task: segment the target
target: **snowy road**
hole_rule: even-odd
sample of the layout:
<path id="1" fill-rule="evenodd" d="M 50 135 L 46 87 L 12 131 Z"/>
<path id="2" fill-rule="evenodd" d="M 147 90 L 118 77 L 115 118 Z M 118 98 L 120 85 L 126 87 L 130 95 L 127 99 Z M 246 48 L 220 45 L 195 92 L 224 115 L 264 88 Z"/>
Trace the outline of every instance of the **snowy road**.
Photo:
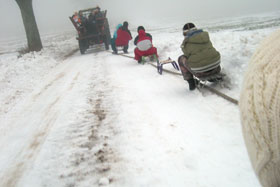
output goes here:
<path id="1" fill-rule="evenodd" d="M 54 134 L 59 133 L 63 136 L 65 132 L 57 132 L 60 127 L 68 123 L 69 118 L 77 106 L 75 104 L 80 105 L 84 102 L 93 105 L 92 110 L 95 108 L 96 102 L 90 101 L 82 91 L 89 92 L 90 86 L 95 82 L 90 82 L 94 76 L 94 69 L 98 66 L 94 59 L 94 55 L 80 57 L 82 56 L 78 56 L 65 61 L 48 74 L 44 80 L 42 80 L 38 88 L 31 93 L 10 112 L 0 119 L 6 123 L 1 126 L 0 145 L 1 149 L 0 164 L 3 167 L 0 168 L 1 178 L 0 186 L 34 186 L 29 184 L 32 180 L 30 182 L 30 174 L 36 167 L 36 160 L 40 159 L 40 153 L 54 150 L 47 150 Z M 102 112 L 97 110 L 93 116 L 102 117 Z M 102 80 L 96 82 L 99 84 L 106 83 Z M 101 90 L 94 93 L 101 94 Z M 91 122 L 94 123 L 94 118 Z M 76 130 L 79 130 L 77 125 Z"/>
<path id="2" fill-rule="evenodd" d="M 96 186 L 100 185 L 119 186 L 223 186 L 259 186 L 250 165 L 243 141 L 239 121 L 238 111 L 236 106 L 211 94 L 206 93 L 207 97 L 202 96 L 198 91 L 188 92 L 186 83 L 179 77 L 166 74 L 158 75 L 155 68 L 149 65 L 139 65 L 131 59 L 120 56 L 113 56 L 106 52 L 92 53 L 81 56 L 77 54 L 61 63 L 41 80 L 40 85 L 19 103 L 12 110 L 2 117 L 5 124 L 1 126 L 0 149 L 0 186 L 7 187 L 21 186 L 25 187 L 34 186 Z"/>

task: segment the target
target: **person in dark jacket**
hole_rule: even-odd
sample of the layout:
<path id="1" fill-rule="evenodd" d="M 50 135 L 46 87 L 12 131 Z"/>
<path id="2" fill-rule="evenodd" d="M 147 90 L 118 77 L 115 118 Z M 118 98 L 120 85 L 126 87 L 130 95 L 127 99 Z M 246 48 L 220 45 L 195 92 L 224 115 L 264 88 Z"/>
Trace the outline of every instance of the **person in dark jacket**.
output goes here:
<path id="1" fill-rule="evenodd" d="M 82 26 L 83 25 L 84 26 L 87 22 L 87 18 L 84 16 L 82 12 L 79 12 L 79 18 Z"/>
<path id="2" fill-rule="evenodd" d="M 198 78 L 208 76 L 219 73 L 221 69 L 220 64 L 220 54 L 213 46 L 210 40 L 208 32 L 206 32 L 201 29 L 197 29 L 193 23 L 188 23 L 184 25 L 183 30 L 184 39 L 182 43 L 181 48 L 184 54 L 179 57 L 178 61 L 184 80 L 188 81 L 190 90 L 194 90 L 196 86 L 194 76 Z"/>
<path id="3" fill-rule="evenodd" d="M 98 29 L 97 25 L 96 18 L 97 9 L 94 10 L 89 14 L 87 23 L 86 28 L 89 33 L 87 34 L 98 34 Z"/>
<path id="4" fill-rule="evenodd" d="M 99 18 L 103 18 L 103 15 L 101 11 L 100 12 L 100 7 L 97 6 L 90 14 L 88 18 L 89 22 L 95 23 L 99 23 L 97 22 L 101 19 Z"/>
<path id="5" fill-rule="evenodd" d="M 129 34 L 132 40 L 132 36 L 130 30 L 128 28 L 128 22 L 126 21 L 125 20 L 122 27 L 122 31 L 123 30 L 129 33 Z"/>
<path id="6" fill-rule="evenodd" d="M 134 51 L 135 57 L 133 58 L 139 62 L 137 63 L 141 63 L 141 60 L 142 56 L 156 55 L 158 58 L 157 52 L 157 48 L 154 47 L 152 43 L 152 37 L 150 34 L 146 33 L 144 27 L 140 27 L 142 26 L 138 27 L 138 36 L 135 38 L 134 43 L 137 46 Z"/>

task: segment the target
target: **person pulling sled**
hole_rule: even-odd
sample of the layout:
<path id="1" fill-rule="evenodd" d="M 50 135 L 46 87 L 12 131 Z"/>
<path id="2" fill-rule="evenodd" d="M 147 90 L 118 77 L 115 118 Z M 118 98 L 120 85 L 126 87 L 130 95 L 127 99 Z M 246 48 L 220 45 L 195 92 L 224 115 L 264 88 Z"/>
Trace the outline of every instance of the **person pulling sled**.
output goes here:
<path id="1" fill-rule="evenodd" d="M 189 90 L 194 90 L 196 87 L 196 81 L 194 78 L 194 76 L 200 80 L 205 80 L 213 82 L 223 78 L 220 76 L 215 76 L 220 73 L 221 69 L 220 64 L 221 60 L 220 54 L 213 46 L 210 40 L 208 32 L 204 31 L 201 29 L 197 29 L 193 23 L 188 23 L 183 26 L 183 31 L 184 39 L 181 45 L 181 48 L 184 54 L 179 57 L 178 62 L 184 79 L 188 82 L 189 86 Z"/>

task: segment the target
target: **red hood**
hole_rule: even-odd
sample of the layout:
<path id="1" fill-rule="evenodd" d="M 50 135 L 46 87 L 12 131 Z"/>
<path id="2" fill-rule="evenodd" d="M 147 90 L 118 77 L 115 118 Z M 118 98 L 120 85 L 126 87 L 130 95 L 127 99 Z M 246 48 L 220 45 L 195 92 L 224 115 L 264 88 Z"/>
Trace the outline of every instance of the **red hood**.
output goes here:
<path id="1" fill-rule="evenodd" d="M 141 30 L 138 31 L 139 37 L 141 37 L 146 36 L 146 35 L 145 31 L 141 29 Z"/>

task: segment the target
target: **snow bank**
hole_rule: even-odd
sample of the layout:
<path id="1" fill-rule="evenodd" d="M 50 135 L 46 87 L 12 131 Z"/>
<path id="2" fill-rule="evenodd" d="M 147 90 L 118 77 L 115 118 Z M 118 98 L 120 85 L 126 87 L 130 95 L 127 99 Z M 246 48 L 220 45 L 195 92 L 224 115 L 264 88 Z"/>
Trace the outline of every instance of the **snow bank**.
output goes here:
<path id="1" fill-rule="evenodd" d="M 5 45 L 10 46 L 9 51 L 4 51 L 2 55 L 0 55 L 0 98 L 0 106 L 1 104 L 0 114 L 8 112 L 17 102 L 23 98 L 25 94 L 31 91 L 38 85 L 45 75 L 59 64 L 63 62 L 64 56 L 68 54 L 77 48 L 77 42 L 74 37 L 72 33 L 62 33 L 54 35 L 49 35 L 42 38 L 44 47 L 42 51 L 38 52 L 34 52 L 21 55 L 17 52 L 13 52 L 14 48 L 20 50 L 21 47 L 18 47 L 23 43 L 16 41 L 12 46 L 10 42 L 3 45 L 5 48 Z"/>

